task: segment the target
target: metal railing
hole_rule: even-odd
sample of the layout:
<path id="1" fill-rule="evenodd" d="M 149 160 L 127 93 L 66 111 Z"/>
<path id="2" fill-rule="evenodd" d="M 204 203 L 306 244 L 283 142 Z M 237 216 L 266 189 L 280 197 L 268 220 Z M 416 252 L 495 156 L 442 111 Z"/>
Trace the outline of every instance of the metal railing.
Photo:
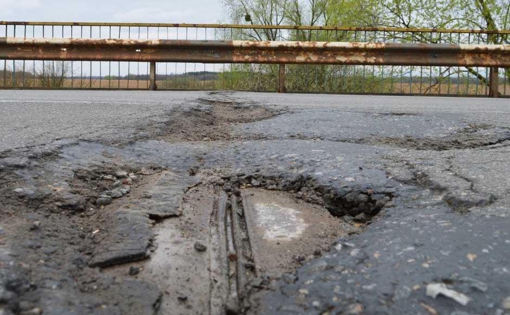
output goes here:
<path id="1" fill-rule="evenodd" d="M 159 89 L 204 90 L 226 89 L 258 91 L 274 91 L 279 88 L 283 70 L 286 90 L 290 92 L 352 93 L 369 94 L 404 94 L 486 96 L 491 94 L 491 82 L 499 82 L 496 87 L 500 96 L 510 96 L 510 69 L 498 69 L 477 66 L 381 65 L 288 65 L 284 68 L 274 65 L 252 63 L 240 64 L 220 61 L 216 63 L 186 62 L 159 62 L 154 65 L 155 82 Z M 510 38 L 510 31 L 491 32 L 478 30 L 446 30 L 424 29 L 366 28 L 269 26 L 198 24 L 124 23 L 0 22 L 0 37 L 19 38 L 77 39 L 196 40 L 308 41 L 359 42 L 396 44 L 400 43 L 471 44 L 479 45 L 496 42 L 506 44 Z M 150 85 L 150 63 L 143 61 L 108 61 L 14 60 L 0 59 L 0 88 L 60 88 L 83 89 L 148 89 Z"/>

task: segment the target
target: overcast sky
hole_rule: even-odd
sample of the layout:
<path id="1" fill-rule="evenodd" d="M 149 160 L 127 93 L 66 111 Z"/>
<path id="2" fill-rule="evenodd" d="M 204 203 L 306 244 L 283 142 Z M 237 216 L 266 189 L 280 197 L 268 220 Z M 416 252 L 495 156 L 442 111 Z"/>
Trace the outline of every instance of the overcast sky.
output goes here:
<path id="1" fill-rule="evenodd" d="M 141 1 L 125 0 L 10 0 L 0 0 L 0 20 L 23 21 L 62 21 L 85 22 L 150 22 L 173 23 L 217 23 L 222 17 L 222 9 L 221 0 L 147 0 Z"/>

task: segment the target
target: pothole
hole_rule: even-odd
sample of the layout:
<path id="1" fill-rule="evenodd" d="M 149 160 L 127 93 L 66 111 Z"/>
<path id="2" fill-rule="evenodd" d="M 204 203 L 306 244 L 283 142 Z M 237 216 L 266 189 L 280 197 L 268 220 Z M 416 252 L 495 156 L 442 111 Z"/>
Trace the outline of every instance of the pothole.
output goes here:
<path id="1" fill-rule="evenodd" d="M 172 112 L 169 121 L 165 123 L 152 126 L 144 127 L 143 132 L 149 135 L 153 138 L 170 142 L 177 142 L 234 140 L 240 137 L 233 132 L 233 126 L 236 124 L 254 122 L 271 118 L 281 113 L 281 111 L 274 110 L 261 106 L 253 104 L 243 104 L 228 100 L 223 101 L 210 99 L 199 99 L 202 104 L 186 109 L 179 109 Z"/>
<path id="2" fill-rule="evenodd" d="M 233 314 L 242 313 L 250 308 L 249 294 L 250 290 L 260 290 L 268 285 L 270 279 L 276 279 L 287 273 L 291 273 L 305 261 L 321 255 L 339 237 L 348 235 L 348 231 L 342 230 L 341 219 L 333 217 L 324 207 L 296 199 L 291 193 L 257 188 L 242 188 L 239 195 L 226 193 L 221 186 L 205 184 L 191 188 L 183 198 L 182 211 L 179 216 L 161 222 L 154 228 L 156 249 L 148 260 L 104 269 L 107 274 L 124 277 L 132 270 L 137 270 L 134 278 L 157 284 L 164 293 L 159 314 Z"/>
<path id="3" fill-rule="evenodd" d="M 470 149 L 490 146 L 500 144 L 510 140 L 510 131 L 506 129 L 492 127 L 484 125 L 473 125 L 454 134 L 439 138 L 428 138 L 430 137 L 418 138 L 409 136 L 398 138 L 374 136 L 352 141 L 355 143 L 373 145 L 383 145 L 392 146 L 416 150 L 424 150 L 443 151 L 461 149 Z"/>
<path id="4" fill-rule="evenodd" d="M 131 231 L 127 232 L 128 226 L 119 229 L 117 223 L 106 231 L 106 239 L 99 241 L 92 258 L 95 266 L 104 267 L 103 271 L 110 276 L 123 277 L 129 276 L 142 281 L 156 284 L 164 294 L 161 303 L 159 314 L 244 314 L 251 306 L 250 297 L 253 292 L 267 289 L 272 280 L 288 277 L 305 262 L 318 257 L 330 251 L 330 247 L 338 238 L 361 232 L 363 228 L 394 196 L 394 191 L 383 188 L 344 187 L 340 190 L 323 186 L 308 178 L 300 176 L 291 179 L 284 176 L 267 176 L 260 174 L 240 174 L 223 176 L 215 171 L 193 169 L 191 178 L 198 179 L 194 184 L 171 186 L 185 179 L 167 170 L 144 192 L 138 191 L 140 198 L 150 197 L 151 203 L 134 199 L 126 201 L 118 211 L 126 211 L 135 217 L 130 218 Z M 154 204 L 173 209 L 179 204 L 179 209 L 165 220 L 158 220 L 152 231 L 154 238 L 147 231 L 147 218 L 154 218 L 151 208 Z M 164 194 L 170 189 L 175 192 Z M 174 197 L 165 200 L 169 194 Z M 150 214 L 144 218 L 141 214 Z M 349 214 L 355 215 L 354 220 Z"/>

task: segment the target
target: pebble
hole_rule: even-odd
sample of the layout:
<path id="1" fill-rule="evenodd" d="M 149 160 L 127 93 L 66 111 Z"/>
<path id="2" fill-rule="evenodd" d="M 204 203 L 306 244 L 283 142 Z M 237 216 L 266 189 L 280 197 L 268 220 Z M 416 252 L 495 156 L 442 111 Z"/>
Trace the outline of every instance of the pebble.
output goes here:
<path id="1" fill-rule="evenodd" d="M 131 266 L 133 267 L 130 267 L 129 271 L 129 275 L 133 276 L 139 274 L 140 270 L 140 269 L 141 268 L 137 267 Z"/>
<path id="2" fill-rule="evenodd" d="M 124 185 L 130 185 L 134 182 L 133 181 L 130 177 L 127 178 L 122 181 L 123 186 Z"/>
<path id="3" fill-rule="evenodd" d="M 117 188 L 111 191 L 111 197 L 114 198 L 119 198 L 123 196 L 124 195 L 121 190 L 122 189 Z"/>
<path id="4" fill-rule="evenodd" d="M 39 221 L 34 221 L 30 228 L 31 232 L 32 231 L 40 229 L 41 222 Z"/>
<path id="5" fill-rule="evenodd" d="M 121 187 L 120 190 L 122 193 L 124 195 L 130 192 L 130 186 L 125 185 Z"/>
<path id="6" fill-rule="evenodd" d="M 510 310 L 510 296 L 507 297 L 507 298 L 503 300 L 503 305 L 502 303 L 503 309 L 508 310 Z"/>
<path id="7" fill-rule="evenodd" d="M 100 206 L 104 206 L 108 205 L 112 203 L 112 199 L 111 197 L 103 196 L 99 198 L 98 198 L 96 202 L 97 205 Z"/>
<path id="8" fill-rule="evenodd" d="M 116 177 L 119 178 L 124 178 L 128 177 L 128 172 L 120 170 L 121 171 L 117 171 L 115 174 Z"/>
<path id="9" fill-rule="evenodd" d="M 356 314 L 362 314 L 364 309 L 362 305 L 360 304 L 352 304 L 348 306 L 345 314 L 355 315 Z"/>
<path id="10" fill-rule="evenodd" d="M 30 310 L 23 313 L 23 314 L 30 315 L 38 315 L 43 314 L 43 313 L 42 309 L 38 308 L 34 308 Z"/>
<path id="11" fill-rule="evenodd" d="M 199 252 L 203 252 L 207 250 L 207 246 L 206 246 L 200 242 L 196 241 L 194 245 L 194 249 Z"/>

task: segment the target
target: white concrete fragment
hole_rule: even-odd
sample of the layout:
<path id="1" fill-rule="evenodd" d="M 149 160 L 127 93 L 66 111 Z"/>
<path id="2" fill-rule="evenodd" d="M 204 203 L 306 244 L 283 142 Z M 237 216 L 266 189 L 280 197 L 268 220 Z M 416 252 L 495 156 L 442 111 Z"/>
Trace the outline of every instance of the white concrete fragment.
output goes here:
<path id="1" fill-rule="evenodd" d="M 463 294 L 447 288 L 445 284 L 441 283 L 432 283 L 427 285 L 426 290 L 426 295 L 431 297 L 435 299 L 439 294 L 441 294 L 445 296 L 454 300 L 460 304 L 464 306 L 468 304 L 470 300 L 472 299 L 467 296 Z"/>
<path id="2" fill-rule="evenodd" d="M 261 227 L 265 230 L 264 235 L 264 239 L 269 240 L 288 241 L 300 237 L 309 225 L 299 216 L 300 212 L 294 209 L 283 207 L 278 204 L 272 203 L 255 203 L 255 209 L 257 213 L 257 225 Z"/>

